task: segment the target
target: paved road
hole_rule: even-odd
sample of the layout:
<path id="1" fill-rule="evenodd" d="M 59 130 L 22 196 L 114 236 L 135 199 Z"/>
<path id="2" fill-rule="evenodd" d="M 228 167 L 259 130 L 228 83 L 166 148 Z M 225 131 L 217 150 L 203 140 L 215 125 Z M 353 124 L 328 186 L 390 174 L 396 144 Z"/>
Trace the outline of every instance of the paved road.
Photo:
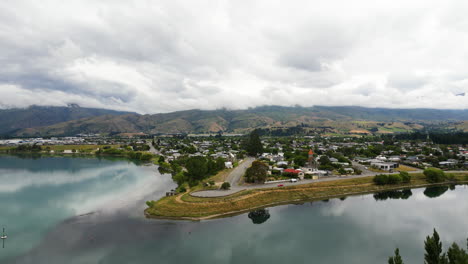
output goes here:
<path id="1" fill-rule="evenodd" d="M 190 195 L 200 197 L 220 197 L 225 196 L 244 190 L 250 189 L 254 189 L 273 188 L 280 184 L 287 186 L 300 185 L 312 183 L 340 180 L 358 178 L 373 176 L 380 174 L 393 174 L 396 172 L 390 173 L 378 173 L 367 170 L 362 166 L 363 173 L 360 175 L 336 176 L 325 176 L 319 179 L 313 180 L 312 179 L 302 180 L 294 183 L 288 182 L 279 183 L 263 184 L 241 185 L 236 184 L 232 185 L 231 190 L 215 190 L 203 191 L 195 192 Z M 422 170 L 408 172 L 411 174 L 417 173 L 421 173 Z M 446 173 L 453 173 L 462 172 L 464 171 L 446 171 Z"/>
<path id="2" fill-rule="evenodd" d="M 232 187 L 235 187 L 239 186 L 239 182 L 241 177 L 245 174 L 245 172 L 251 165 L 255 158 L 252 157 L 248 157 L 235 168 L 234 169 L 227 177 L 226 181 L 229 182 Z"/>
<path id="3" fill-rule="evenodd" d="M 245 189 L 246 186 L 240 186 L 239 183 L 240 179 L 245 173 L 246 169 L 250 167 L 255 158 L 249 157 L 243 161 L 227 176 L 226 181 L 230 183 L 231 187 L 230 190 L 213 190 L 201 191 L 192 193 L 193 196 L 204 197 L 212 197 L 225 196 Z"/>
<path id="4" fill-rule="evenodd" d="M 148 144 L 150 148 L 149 152 L 153 153 L 151 154 L 159 155 L 161 154 L 158 150 L 153 147 L 155 146 L 153 146 L 151 141 L 147 142 L 147 144 Z"/>

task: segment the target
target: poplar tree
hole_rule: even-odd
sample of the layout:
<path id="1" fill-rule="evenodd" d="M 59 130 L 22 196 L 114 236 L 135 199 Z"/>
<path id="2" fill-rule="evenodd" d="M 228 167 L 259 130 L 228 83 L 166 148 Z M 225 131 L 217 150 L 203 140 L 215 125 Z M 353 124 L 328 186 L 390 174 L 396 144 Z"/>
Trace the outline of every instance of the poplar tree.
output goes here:
<path id="1" fill-rule="evenodd" d="M 389 257 L 388 264 L 404 264 L 404 263 L 399 253 L 399 249 L 397 247 L 395 251 L 395 256 L 391 257 Z"/>

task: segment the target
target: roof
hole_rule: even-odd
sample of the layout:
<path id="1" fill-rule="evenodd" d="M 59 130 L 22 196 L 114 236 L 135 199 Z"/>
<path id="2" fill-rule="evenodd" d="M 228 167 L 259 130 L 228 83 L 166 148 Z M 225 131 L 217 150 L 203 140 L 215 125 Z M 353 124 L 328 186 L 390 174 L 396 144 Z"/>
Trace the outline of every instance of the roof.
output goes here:
<path id="1" fill-rule="evenodd" d="M 308 153 L 308 155 L 313 155 L 314 153 L 312 149 L 310 149 Z"/>
<path id="2" fill-rule="evenodd" d="M 291 173 L 297 174 L 301 172 L 303 171 L 292 169 L 286 169 L 282 172 Z"/>

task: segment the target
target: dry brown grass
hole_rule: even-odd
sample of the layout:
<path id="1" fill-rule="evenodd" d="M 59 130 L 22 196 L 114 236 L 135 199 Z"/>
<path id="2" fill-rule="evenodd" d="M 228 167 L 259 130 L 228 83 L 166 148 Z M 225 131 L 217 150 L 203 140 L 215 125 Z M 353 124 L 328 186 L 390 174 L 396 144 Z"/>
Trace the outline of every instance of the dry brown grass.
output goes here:
<path id="1" fill-rule="evenodd" d="M 146 210 L 146 214 L 151 217 L 175 218 L 180 219 L 203 219 L 220 217 L 243 212 L 267 206 L 303 201 L 319 200 L 348 195 L 367 193 L 371 193 L 384 190 L 407 188 L 429 185 L 422 174 L 413 174 L 411 184 L 378 186 L 373 184 L 372 177 L 359 178 L 316 183 L 278 188 L 258 189 L 246 190 L 224 197 L 204 198 L 191 196 L 189 193 L 183 194 L 176 197 L 165 197 L 156 202 L 154 206 Z M 461 181 L 465 180 L 466 174 L 457 174 L 456 178 Z"/>
<path id="2" fill-rule="evenodd" d="M 404 165 L 400 165 L 399 167 L 394 170 L 397 171 L 403 171 L 407 172 L 416 171 L 419 169 L 411 167 Z"/>

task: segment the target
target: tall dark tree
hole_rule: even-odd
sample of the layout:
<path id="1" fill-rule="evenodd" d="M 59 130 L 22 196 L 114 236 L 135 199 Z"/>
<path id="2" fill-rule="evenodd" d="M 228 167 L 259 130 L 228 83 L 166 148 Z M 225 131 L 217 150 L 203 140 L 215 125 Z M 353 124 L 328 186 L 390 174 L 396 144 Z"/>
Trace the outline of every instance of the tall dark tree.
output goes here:
<path id="1" fill-rule="evenodd" d="M 435 229 L 434 229 L 432 237 L 428 236 L 426 237 L 425 246 L 425 250 L 426 252 L 424 256 L 425 260 L 424 264 L 443 264 L 448 263 L 445 254 L 442 254 L 442 243 L 440 239 L 439 235 Z"/>
<path id="2" fill-rule="evenodd" d="M 434 228 L 434 233 L 432 237 L 428 236 L 425 242 L 425 249 L 426 251 L 424 264 L 468 264 L 468 252 L 462 249 L 454 242 L 445 255 L 442 252 L 442 244 L 440 241 L 439 235 Z M 395 257 L 390 257 L 388 263 L 391 264 L 403 263 L 403 262 L 399 253 L 398 247 L 395 251 Z M 467 251 L 468 249 L 468 242 L 467 244 Z"/>
<path id="3" fill-rule="evenodd" d="M 389 257 L 388 264 L 404 264 L 404 263 L 399 253 L 399 249 L 397 248 L 395 251 L 395 256 L 391 257 Z"/>
<path id="4" fill-rule="evenodd" d="M 207 175 L 208 171 L 207 162 L 205 158 L 200 156 L 195 156 L 188 159 L 186 165 L 187 172 L 187 176 L 192 180 L 197 181 L 201 180 Z"/>
<path id="5" fill-rule="evenodd" d="M 252 131 L 248 137 L 248 138 L 245 143 L 245 149 L 249 156 L 255 156 L 263 152 L 263 146 L 261 142 L 259 134 L 257 130 L 253 130 L 255 131 Z"/>
<path id="6" fill-rule="evenodd" d="M 450 264 L 468 264 L 468 253 L 464 250 L 459 247 L 456 243 L 453 243 L 451 247 L 448 249 L 447 254 L 448 260 Z"/>
<path id="7" fill-rule="evenodd" d="M 254 161 L 251 167 L 249 167 L 246 171 L 245 177 L 247 182 L 252 182 L 261 183 L 265 182 L 265 181 L 267 177 L 268 166 L 262 162 L 260 161 Z"/>

